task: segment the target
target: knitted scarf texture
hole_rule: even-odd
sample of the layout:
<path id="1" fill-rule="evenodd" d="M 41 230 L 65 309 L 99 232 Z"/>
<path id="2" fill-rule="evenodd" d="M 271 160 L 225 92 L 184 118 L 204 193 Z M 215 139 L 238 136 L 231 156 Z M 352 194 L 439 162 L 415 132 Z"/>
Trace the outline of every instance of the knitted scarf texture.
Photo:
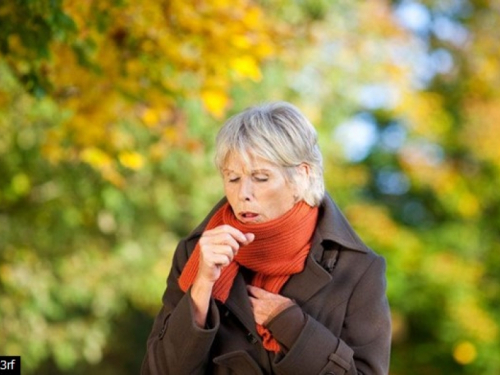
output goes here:
<path id="1" fill-rule="evenodd" d="M 255 272 L 251 284 L 273 293 L 278 293 L 291 275 L 299 273 L 304 269 L 306 258 L 310 251 L 312 235 L 316 225 L 318 213 L 318 207 L 313 208 L 303 202 L 299 202 L 285 214 L 278 218 L 263 223 L 251 224 L 245 224 L 238 221 L 234 215 L 229 203 L 224 204 L 212 217 L 206 226 L 206 230 L 225 224 L 232 226 L 244 233 L 252 233 L 256 235 L 253 242 L 240 248 L 233 261 L 222 270 L 220 277 L 215 283 L 212 292 L 214 298 L 224 303 L 228 297 L 235 278 L 241 265 Z M 198 271 L 200 252 L 199 244 L 197 244 L 179 278 L 179 285 L 185 293 L 193 283 Z M 257 324 L 257 330 L 263 340 L 264 347 L 269 351 L 277 352 L 281 349 L 278 343 L 267 329 L 261 325 Z"/>

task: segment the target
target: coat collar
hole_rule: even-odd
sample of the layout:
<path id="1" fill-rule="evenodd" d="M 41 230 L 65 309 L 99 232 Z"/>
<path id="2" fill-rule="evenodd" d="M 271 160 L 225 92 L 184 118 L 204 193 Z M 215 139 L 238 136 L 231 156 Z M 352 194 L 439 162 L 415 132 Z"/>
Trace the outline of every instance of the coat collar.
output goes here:
<path id="1" fill-rule="evenodd" d="M 345 217 L 334 201 L 329 195 L 325 195 L 321 203 L 316 235 L 320 235 L 319 241 L 331 241 L 339 244 L 348 249 L 363 252 L 369 252 L 369 249 L 358 236 Z"/>

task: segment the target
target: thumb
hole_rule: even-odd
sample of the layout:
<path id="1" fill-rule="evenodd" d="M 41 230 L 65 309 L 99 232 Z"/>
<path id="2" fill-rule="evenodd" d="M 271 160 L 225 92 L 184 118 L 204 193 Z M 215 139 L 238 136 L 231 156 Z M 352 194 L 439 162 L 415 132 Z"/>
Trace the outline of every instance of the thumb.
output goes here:
<path id="1" fill-rule="evenodd" d="M 244 244 L 247 245 L 254 241 L 255 237 L 256 236 L 252 233 L 246 233 L 245 236 L 247 240 L 248 241 Z"/>

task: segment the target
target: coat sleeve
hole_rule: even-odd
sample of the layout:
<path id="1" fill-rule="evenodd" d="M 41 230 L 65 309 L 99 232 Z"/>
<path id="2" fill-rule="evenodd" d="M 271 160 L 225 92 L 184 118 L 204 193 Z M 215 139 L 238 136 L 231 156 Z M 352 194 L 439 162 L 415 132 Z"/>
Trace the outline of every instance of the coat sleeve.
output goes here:
<path id="1" fill-rule="evenodd" d="M 212 299 L 209 311 L 206 329 L 202 329 L 197 326 L 194 319 L 194 313 L 189 290 L 185 294 L 180 288 L 177 281 L 188 258 L 188 254 L 185 241 L 180 241 L 174 256 L 170 273 L 167 279 L 167 287 L 163 297 L 163 305 L 153 324 L 152 330 L 147 341 L 147 351 L 141 369 L 141 375 L 194 374 L 205 374 L 209 356 L 210 349 L 220 324 L 218 309 Z"/>
<path id="2" fill-rule="evenodd" d="M 276 357 L 274 364 L 275 373 L 282 375 L 331 374 L 350 374 L 379 375 L 388 374 L 389 368 L 391 325 L 389 306 L 386 296 L 385 261 L 382 257 L 376 257 L 358 281 L 349 300 L 340 337 L 336 337 L 328 328 L 307 314 L 305 323 L 294 343 L 285 354 Z M 273 332 L 276 338 L 280 341 L 279 332 Z"/>

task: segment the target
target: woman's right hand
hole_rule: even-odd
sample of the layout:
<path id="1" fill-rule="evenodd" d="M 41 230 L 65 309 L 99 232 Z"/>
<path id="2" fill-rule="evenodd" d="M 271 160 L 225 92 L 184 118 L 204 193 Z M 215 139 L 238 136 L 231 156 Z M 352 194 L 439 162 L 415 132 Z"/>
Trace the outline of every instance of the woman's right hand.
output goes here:
<path id="1" fill-rule="evenodd" d="M 200 256 L 198 272 L 191 289 L 191 297 L 194 309 L 194 320 L 199 327 L 205 327 L 213 285 L 219 279 L 222 269 L 232 262 L 240 247 L 240 246 L 249 244 L 254 240 L 255 235 L 251 233 L 244 234 L 234 227 L 227 225 L 223 225 L 204 232 L 199 240 L 200 252 Z"/>
<path id="2" fill-rule="evenodd" d="M 197 276 L 195 281 L 211 284 L 215 283 L 220 277 L 222 269 L 231 263 L 238 252 L 241 246 L 250 244 L 254 239 L 255 235 L 251 233 L 244 234 L 239 230 L 229 225 L 222 225 L 210 230 L 205 231 L 202 235 L 199 241 L 200 251 L 200 259 Z"/>

